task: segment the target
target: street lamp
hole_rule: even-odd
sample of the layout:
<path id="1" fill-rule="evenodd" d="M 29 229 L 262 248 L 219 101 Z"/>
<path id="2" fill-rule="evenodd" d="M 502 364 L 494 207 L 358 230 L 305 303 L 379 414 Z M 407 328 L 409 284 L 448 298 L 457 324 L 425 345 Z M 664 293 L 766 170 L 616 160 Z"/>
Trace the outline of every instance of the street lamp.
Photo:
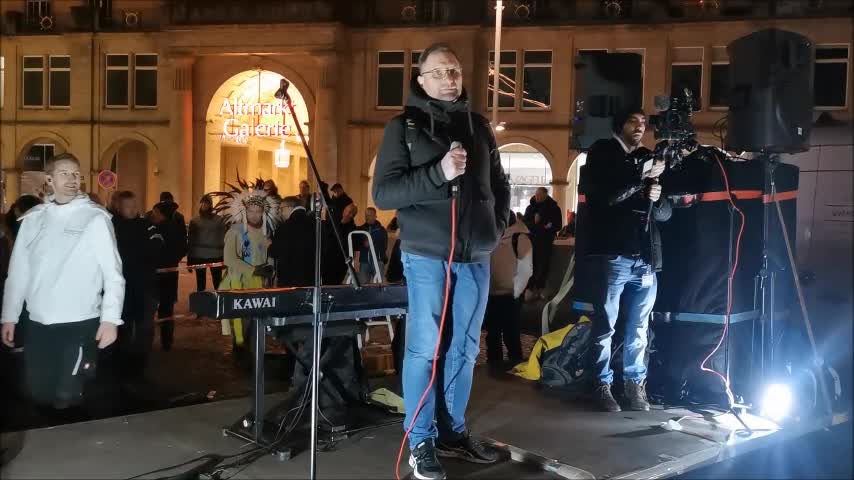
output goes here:
<path id="1" fill-rule="evenodd" d="M 498 115 L 500 75 L 501 41 L 502 16 L 504 7 L 503 0 L 497 0 L 495 8 L 496 9 L 495 22 L 495 41 L 493 61 L 493 79 L 492 124 L 496 131 L 500 131 L 504 129 L 499 130 Z"/>

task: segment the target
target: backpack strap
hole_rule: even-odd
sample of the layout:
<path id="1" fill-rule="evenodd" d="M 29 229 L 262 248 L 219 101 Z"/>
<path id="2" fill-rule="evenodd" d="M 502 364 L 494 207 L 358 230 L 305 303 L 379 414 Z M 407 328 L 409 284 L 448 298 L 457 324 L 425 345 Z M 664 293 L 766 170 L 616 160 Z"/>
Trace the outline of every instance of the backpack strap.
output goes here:
<path id="1" fill-rule="evenodd" d="M 411 155 L 413 149 L 418 137 L 418 133 L 420 126 L 417 120 L 414 112 L 408 107 L 404 109 L 405 135 L 405 141 Z"/>

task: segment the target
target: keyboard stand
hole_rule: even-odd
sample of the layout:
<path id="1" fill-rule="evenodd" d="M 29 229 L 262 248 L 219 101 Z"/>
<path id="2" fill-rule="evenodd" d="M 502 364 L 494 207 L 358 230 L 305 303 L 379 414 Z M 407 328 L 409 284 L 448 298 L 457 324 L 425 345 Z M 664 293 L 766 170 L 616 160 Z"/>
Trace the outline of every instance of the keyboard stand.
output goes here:
<path id="1" fill-rule="evenodd" d="M 291 388 L 291 394 L 286 400 L 271 408 L 269 412 L 265 409 L 265 375 L 264 362 L 266 333 L 272 317 L 252 317 L 254 336 L 254 379 L 252 403 L 252 409 L 231 426 L 223 429 L 224 435 L 231 436 L 269 451 L 283 461 L 288 460 L 300 450 L 300 442 L 294 440 L 283 423 L 292 409 L 300 404 L 301 391 L 305 386 L 304 382 Z M 343 379 L 337 377 L 334 372 L 324 372 L 324 368 L 338 353 L 329 349 L 322 353 L 319 369 L 323 374 L 319 387 L 334 399 L 343 401 L 343 407 L 365 404 L 375 407 L 367 401 L 368 383 L 364 370 L 357 365 L 355 373 L 359 376 L 362 398 L 353 398 L 343 386 Z M 369 318 L 367 314 L 374 310 L 352 311 L 350 325 L 343 325 L 347 322 L 325 322 L 323 338 L 342 337 L 352 337 L 354 342 L 361 325 L 357 318 Z M 331 444 L 346 438 L 348 425 L 332 425 L 323 428 L 326 434 L 322 441 Z M 296 354 L 295 342 L 289 334 L 279 336 L 290 352 L 296 356 L 297 366 L 310 371 L 312 365 Z M 298 324 L 274 328 L 292 331 L 299 329 L 311 330 L 311 325 Z M 402 418 L 355 429 L 361 431 L 373 427 L 379 427 L 402 422 Z M 310 376 L 306 376 L 305 382 L 309 381 Z M 311 408 L 307 405 L 302 408 Z"/>
<path id="2" fill-rule="evenodd" d="M 276 430 L 272 430 L 273 435 L 267 435 L 264 428 L 265 416 L 264 398 L 265 394 L 265 378 L 264 359 L 266 348 L 266 325 L 269 320 L 269 317 L 253 317 L 249 319 L 253 323 L 254 339 L 253 365 L 254 378 L 252 404 L 252 410 L 232 425 L 223 429 L 223 434 L 237 438 L 243 441 L 268 450 L 282 461 L 290 459 L 292 452 L 291 448 L 282 445 L 280 440 L 275 438 Z"/>

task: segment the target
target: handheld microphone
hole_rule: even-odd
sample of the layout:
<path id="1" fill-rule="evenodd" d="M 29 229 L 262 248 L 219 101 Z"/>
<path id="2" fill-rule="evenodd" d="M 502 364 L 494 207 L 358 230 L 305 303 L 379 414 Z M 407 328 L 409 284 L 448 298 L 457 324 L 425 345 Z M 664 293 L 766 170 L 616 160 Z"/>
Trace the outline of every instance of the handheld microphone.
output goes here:
<path id="1" fill-rule="evenodd" d="M 280 88 L 276 91 L 274 95 L 276 99 L 287 99 L 288 95 L 287 91 L 290 85 L 289 81 L 283 78 L 280 81 Z"/>
<path id="2" fill-rule="evenodd" d="M 450 182 L 451 188 L 452 196 L 456 197 L 459 192 L 461 175 L 455 178 Z M 462 143 L 458 141 L 453 141 L 450 146 L 450 150 L 457 148 L 462 148 Z"/>

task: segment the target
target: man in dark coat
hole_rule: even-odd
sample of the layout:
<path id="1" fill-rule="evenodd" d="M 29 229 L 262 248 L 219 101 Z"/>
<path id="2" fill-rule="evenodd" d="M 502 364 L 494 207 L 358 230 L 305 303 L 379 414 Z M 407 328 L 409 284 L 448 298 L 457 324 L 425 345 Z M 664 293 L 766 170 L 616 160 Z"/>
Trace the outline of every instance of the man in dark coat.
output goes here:
<path id="1" fill-rule="evenodd" d="M 175 269 L 187 251 L 187 243 L 186 226 L 183 222 L 183 217 L 178 211 L 176 202 L 162 201 L 154 206 L 151 213 L 151 222 L 158 226 L 164 239 L 164 244 L 156 264 L 157 268 L 164 268 Z M 161 348 L 165 351 L 171 350 L 174 337 L 174 305 L 177 301 L 178 285 L 178 270 L 157 274 L 157 279 L 159 303 L 157 314 L 161 335 Z"/>
<path id="2" fill-rule="evenodd" d="M 343 283 L 346 278 L 348 271 L 345 261 L 335 237 L 333 228 L 331 224 L 332 219 L 327 219 L 323 225 L 324 244 L 323 245 L 324 252 L 321 266 L 324 285 L 339 285 Z M 350 203 L 343 209 L 339 232 L 341 241 L 346 252 L 348 252 L 348 238 L 350 233 L 356 230 L 355 218 L 358 212 L 356 204 Z"/>
<path id="3" fill-rule="evenodd" d="M 539 187 L 526 210 L 524 216 L 524 221 L 528 228 L 533 245 L 533 260 L 534 272 L 529 285 L 530 297 L 543 297 L 543 293 L 549 273 L 554 240 L 557 233 L 562 227 L 562 217 L 560 208 L 556 201 L 548 195 L 548 190 L 544 187 Z"/>
<path id="4" fill-rule="evenodd" d="M 283 223 L 277 228 L 267 254 L 276 261 L 276 283 L 278 287 L 291 287 L 310 286 L 314 284 L 314 274 L 315 242 L 314 221 L 308 214 L 299 197 L 291 196 L 283 199 L 280 206 Z"/>
<path id="5" fill-rule="evenodd" d="M 328 199 L 330 213 L 340 222 L 342 220 L 344 209 L 349 205 L 354 203 L 349 195 L 344 190 L 341 184 L 335 183 L 330 190 L 331 195 Z"/>
<path id="6" fill-rule="evenodd" d="M 119 329 L 118 349 L 121 359 L 123 379 L 132 379 L 141 377 L 144 371 L 148 356 L 151 350 L 154 336 L 154 315 L 158 302 L 155 266 L 163 248 L 164 239 L 157 227 L 139 216 L 138 204 L 135 195 L 129 191 L 117 192 L 114 198 L 115 212 L 112 220 L 114 227 L 117 246 L 122 262 L 122 272 L 126 282 L 126 293 L 124 298 L 123 313 L 124 324 Z"/>

